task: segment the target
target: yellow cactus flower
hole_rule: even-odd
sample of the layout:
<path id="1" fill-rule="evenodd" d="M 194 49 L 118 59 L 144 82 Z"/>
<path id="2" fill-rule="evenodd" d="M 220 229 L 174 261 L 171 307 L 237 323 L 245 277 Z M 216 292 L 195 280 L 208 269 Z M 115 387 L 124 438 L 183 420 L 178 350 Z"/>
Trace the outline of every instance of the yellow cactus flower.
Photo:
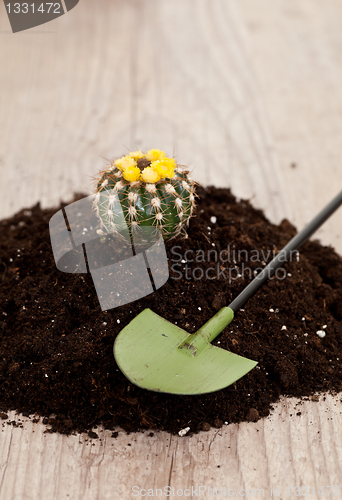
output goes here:
<path id="1" fill-rule="evenodd" d="M 138 166 L 136 160 L 128 155 L 125 156 L 115 161 L 114 164 L 117 168 L 123 172 L 126 168 L 130 168 Z"/>
<path id="2" fill-rule="evenodd" d="M 158 149 L 152 149 L 146 152 L 146 158 L 152 162 L 155 161 L 160 160 L 166 157 L 166 153 Z"/>
<path id="3" fill-rule="evenodd" d="M 141 178 L 144 182 L 151 183 L 155 183 L 160 180 L 160 177 L 158 173 L 154 169 L 150 167 L 146 167 L 142 172 L 141 174 Z"/>
<path id="4" fill-rule="evenodd" d="M 176 161 L 172 158 L 167 157 L 161 160 L 153 161 L 151 164 L 151 168 L 152 168 L 159 174 L 160 178 L 172 178 L 174 175 L 174 170 L 176 165 Z"/>
<path id="5" fill-rule="evenodd" d="M 137 161 L 138 160 L 145 157 L 146 155 L 140 150 L 137 151 L 129 153 L 129 155 L 128 156 L 133 158 L 133 159 Z"/>
<path id="6" fill-rule="evenodd" d="M 140 176 L 141 173 L 139 168 L 136 166 L 132 166 L 134 167 L 128 167 L 124 169 L 123 174 L 124 179 L 128 181 L 133 182 L 139 180 Z"/>

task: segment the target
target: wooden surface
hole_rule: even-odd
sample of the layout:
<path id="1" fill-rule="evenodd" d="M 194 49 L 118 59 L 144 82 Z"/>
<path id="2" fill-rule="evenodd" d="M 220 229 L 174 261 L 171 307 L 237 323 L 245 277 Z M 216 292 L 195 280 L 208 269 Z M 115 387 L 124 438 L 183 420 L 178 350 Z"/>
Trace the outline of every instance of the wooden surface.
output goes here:
<path id="1" fill-rule="evenodd" d="M 258 0 L 196 0 L 102 0 L 81 0 L 78 6 L 65 16 L 25 33 L 11 34 L 3 3 L 0 7 L 0 218 L 5 217 L 40 200 L 43 207 L 56 205 L 61 198 L 67 201 L 75 191 L 91 192 L 91 178 L 106 162 L 102 159 L 122 155 L 127 149 L 159 147 L 194 168 L 193 176 L 204 185 L 230 186 L 237 197 L 250 198 L 274 222 L 287 217 L 300 229 L 342 186 L 341 152 L 342 148 L 342 4 L 337 0 Z M 243 423 L 184 438 L 163 433 L 126 435 L 121 431 L 117 440 L 108 432 L 100 432 L 101 440 L 86 441 L 87 437 L 43 434 L 44 426 L 25 421 L 23 430 L 3 422 L 0 434 L 0 499 L 131 499 L 133 488 L 162 488 L 168 485 L 181 489 L 203 486 L 230 489 L 253 489 L 249 496 L 257 496 L 254 489 L 264 488 L 264 498 L 271 498 L 271 488 L 280 488 L 278 498 L 291 498 L 286 487 L 307 486 L 316 490 L 306 498 L 328 498 L 328 494 L 318 495 L 320 486 L 342 486 L 342 413 L 341 394 L 318 402 L 304 402 L 298 411 L 293 400 L 284 399 L 276 407 L 272 416 L 255 423 Z M 336 213 L 317 234 L 324 243 L 333 245 L 342 255 L 341 213 Z"/>

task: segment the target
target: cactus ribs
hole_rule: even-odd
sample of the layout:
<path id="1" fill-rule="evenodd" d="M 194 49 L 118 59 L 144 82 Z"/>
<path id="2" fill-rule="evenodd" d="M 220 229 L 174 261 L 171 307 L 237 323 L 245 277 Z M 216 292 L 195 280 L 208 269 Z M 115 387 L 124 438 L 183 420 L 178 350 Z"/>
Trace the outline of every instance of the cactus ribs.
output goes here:
<path id="1" fill-rule="evenodd" d="M 94 207 L 105 231 L 120 235 L 127 230 L 138 232 L 142 226 L 151 226 L 158 229 L 162 234 L 165 241 L 176 237 L 180 234 L 184 236 L 195 207 L 195 182 L 190 178 L 188 170 L 182 166 L 177 164 L 174 158 L 170 158 L 161 150 L 154 149 L 144 153 L 138 151 L 130 153 L 110 163 L 106 169 L 101 172 L 96 180 Z M 121 212 L 125 218 L 122 222 Z"/>

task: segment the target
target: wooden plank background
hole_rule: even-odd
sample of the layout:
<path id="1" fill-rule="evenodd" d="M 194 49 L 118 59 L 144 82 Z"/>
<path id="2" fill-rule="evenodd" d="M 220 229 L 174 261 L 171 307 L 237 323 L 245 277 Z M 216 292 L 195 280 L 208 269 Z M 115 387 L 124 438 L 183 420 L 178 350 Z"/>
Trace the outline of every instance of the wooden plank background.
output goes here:
<path id="1" fill-rule="evenodd" d="M 0 4 L 0 218 L 40 201 L 43 207 L 56 205 L 60 199 L 69 200 L 74 191 L 91 192 L 91 177 L 106 164 L 103 159 L 121 155 L 128 149 L 159 147 L 194 168 L 193 176 L 204 185 L 230 186 L 237 197 L 250 199 L 275 223 L 287 216 L 299 229 L 341 189 L 342 111 L 342 4 L 337 0 L 238 0 L 101 0 L 82 0 L 74 10 L 50 23 L 16 35 L 11 34 L 4 6 Z M 0 499 L 131 499 L 133 488 L 162 488 L 168 485 L 180 489 L 203 486 L 238 490 L 251 488 L 250 496 L 256 496 L 256 489 L 264 488 L 264 498 L 271 498 L 271 489 L 279 488 L 279 498 L 289 498 L 287 487 L 311 487 L 309 498 L 328 498 L 317 493 L 320 486 L 342 486 L 342 395 L 328 396 L 319 402 L 305 401 L 299 408 L 293 399 L 283 399 L 269 418 L 253 423 L 233 425 L 183 438 L 165 433 L 139 433 L 112 438 L 110 432 L 100 431 L 100 440 L 88 440 L 86 435 L 69 436 L 44 434 L 44 426 L 25 420 L 23 429 L 2 423 L 0 435 Z M 324 244 L 331 244 L 342 254 L 341 212 L 334 215 L 317 234 Z"/>

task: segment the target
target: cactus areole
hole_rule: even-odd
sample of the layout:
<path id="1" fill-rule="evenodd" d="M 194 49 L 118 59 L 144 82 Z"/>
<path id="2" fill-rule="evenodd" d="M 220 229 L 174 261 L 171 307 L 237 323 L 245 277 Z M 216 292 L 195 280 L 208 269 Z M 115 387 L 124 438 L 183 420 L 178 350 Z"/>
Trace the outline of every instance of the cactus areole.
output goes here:
<path id="1" fill-rule="evenodd" d="M 112 162 L 108 168 L 100 172 L 100 177 L 96 179 L 96 193 L 94 205 L 104 230 L 108 233 L 121 234 L 127 227 L 132 231 L 138 231 L 141 226 L 153 226 L 159 229 L 165 241 L 180 235 L 186 236 L 186 228 L 193 213 L 195 205 L 195 182 L 190 179 L 188 170 L 177 164 L 174 158 L 167 157 L 163 151 L 153 149 L 144 154 L 140 151 L 132 152 Z M 116 210 L 118 206 L 117 199 L 120 203 L 120 210 Z"/>

